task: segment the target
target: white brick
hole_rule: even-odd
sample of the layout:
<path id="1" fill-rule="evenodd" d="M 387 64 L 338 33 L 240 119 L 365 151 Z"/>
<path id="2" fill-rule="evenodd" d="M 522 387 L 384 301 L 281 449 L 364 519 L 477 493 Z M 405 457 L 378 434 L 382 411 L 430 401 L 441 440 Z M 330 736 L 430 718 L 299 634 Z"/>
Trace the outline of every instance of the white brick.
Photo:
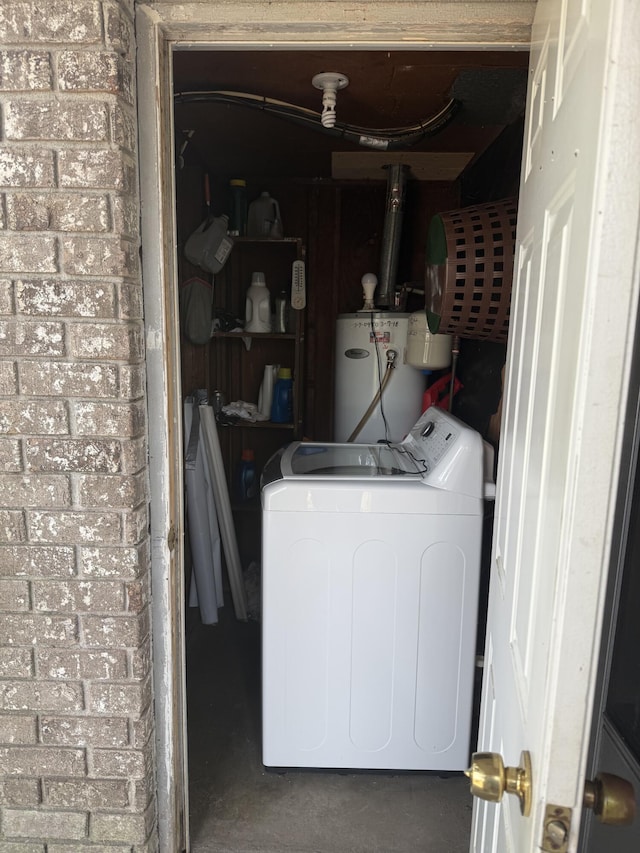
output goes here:
<path id="1" fill-rule="evenodd" d="M 8 837 L 33 839 L 40 838 L 45 840 L 54 839 L 67 839 L 71 840 L 85 838 L 87 834 L 87 815 L 83 812 L 47 812 L 36 810 L 17 810 L 6 808 L 3 815 L 3 833 Z"/>

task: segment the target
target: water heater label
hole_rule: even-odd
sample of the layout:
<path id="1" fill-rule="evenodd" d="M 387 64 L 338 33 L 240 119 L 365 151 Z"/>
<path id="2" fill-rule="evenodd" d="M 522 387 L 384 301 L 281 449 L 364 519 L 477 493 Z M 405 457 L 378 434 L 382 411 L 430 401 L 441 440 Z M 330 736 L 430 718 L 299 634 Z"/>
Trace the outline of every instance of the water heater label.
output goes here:
<path id="1" fill-rule="evenodd" d="M 371 331 L 369 337 L 371 343 L 377 342 L 378 343 L 386 344 L 390 343 L 391 337 L 389 330 L 384 332 L 375 330 L 375 333 Z"/>
<path id="2" fill-rule="evenodd" d="M 365 358 L 369 356 L 369 351 L 365 349 L 359 348 L 352 348 L 345 351 L 345 357 L 353 359 L 361 359 Z"/>
<path id="3" fill-rule="evenodd" d="M 353 329 L 373 329 L 379 330 L 383 328 L 390 329 L 398 329 L 400 326 L 400 320 L 393 318 L 395 319 L 377 319 L 372 322 L 368 319 L 356 320 L 349 325 Z"/>

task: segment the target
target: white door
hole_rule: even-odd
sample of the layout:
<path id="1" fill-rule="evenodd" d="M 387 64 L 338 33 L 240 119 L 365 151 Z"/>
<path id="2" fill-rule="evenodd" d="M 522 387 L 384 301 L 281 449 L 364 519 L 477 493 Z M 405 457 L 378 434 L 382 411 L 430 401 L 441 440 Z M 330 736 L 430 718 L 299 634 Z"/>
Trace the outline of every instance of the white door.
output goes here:
<path id="1" fill-rule="evenodd" d="M 472 851 L 576 850 L 581 810 L 620 451 L 621 417 L 625 402 L 637 295 L 633 264 L 637 246 L 640 185 L 637 118 L 640 90 L 636 47 L 640 20 L 635 0 L 540 0 L 534 24 L 518 222 L 518 245 L 503 414 L 481 718 L 478 750 L 499 752 L 508 766 L 519 766 L 521 751 L 530 751 L 532 766 L 532 806 L 530 816 L 522 817 L 517 796 L 505 796 L 499 804 L 475 800 L 471 847 Z M 544 845 L 545 808 L 550 805 L 571 809 L 570 832 L 562 849 Z"/>

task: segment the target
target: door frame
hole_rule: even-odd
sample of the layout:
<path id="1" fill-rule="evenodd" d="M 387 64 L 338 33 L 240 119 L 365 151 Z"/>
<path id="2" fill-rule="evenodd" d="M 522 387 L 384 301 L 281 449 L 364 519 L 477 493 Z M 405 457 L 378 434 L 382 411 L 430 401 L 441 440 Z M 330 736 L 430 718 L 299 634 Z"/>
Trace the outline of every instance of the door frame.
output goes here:
<path id="1" fill-rule="evenodd" d="M 182 463 L 176 449 L 182 447 L 179 329 L 177 286 L 173 117 L 171 59 L 173 48 L 223 50 L 495 50 L 528 51 L 535 0 L 462 3 L 451 0 L 413 4 L 398 0 L 372 0 L 358 4 L 275 0 L 269 3 L 241 0 L 233 4 L 201 3 L 176 4 L 166 1 L 136 6 L 137 80 L 142 256 L 145 319 L 151 518 L 152 631 L 156 735 L 157 807 L 160 850 L 172 853 L 189 848 L 185 688 L 184 591 L 182 548 L 184 521 Z"/>
<path id="2" fill-rule="evenodd" d="M 626 411 L 624 420 L 626 425 L 623 435 L 620 462 L 620 480 L 618 486 L 612 533 L 612 547 L 608 574 L 603 626 L 595 694 L 586 778 L 593 779 L 604 769 L 609 772 L 611 768 L 600 767 L 600 759 L 606 744 L 611 744 L 617 752 L 626 748 L 606 715 L 606 710 L 621 592 L 625 565 L 635 478 L 640 475 L 640 311 L 636 317 L 633 352 L 631 362 Z M 579 845 L 580 850 L 588 851 L 595 820 L 594 813 L 588 810 L 581 825 Z M 636 246 L 636 271 L 640 270 L 640 238 Z M 640 778 L 629 779 L 634 785 L 636 791 L 640 789 Z"/>
<path id="3" fill-rule="evenodd" d="M 153 24 L 148 10 L 139 8 L 136 18 L 140 199 L 147 400 L 152 600 L 151 604 L 156 762 L 156 794 L 160 849 L 171 853 L 189 850 L 187 741 L 186 736 L 186 684 L 183 540 L 184 486 L 181 458 L 175 451 L 182 446 L 182 406 L 180 378 L 180 341 L 177 282 L 173 125 L 171 98 L 165 94 L 172 91 L 170 48 L 155 14 Z"/>

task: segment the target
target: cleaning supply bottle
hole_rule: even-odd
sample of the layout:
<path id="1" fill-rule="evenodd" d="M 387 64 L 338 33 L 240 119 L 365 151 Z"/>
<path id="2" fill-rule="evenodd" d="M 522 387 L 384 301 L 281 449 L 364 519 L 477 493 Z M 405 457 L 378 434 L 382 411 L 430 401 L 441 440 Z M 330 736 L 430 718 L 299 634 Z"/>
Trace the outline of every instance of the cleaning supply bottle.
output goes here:
<path id="1" fill-rule="evenodd" d="M 257 495 L 258 487 L 258 483 L 254 452 L 252 449 L 243 449 L 240 460 L 237 466 L 235 482 L 235 497 L 237 501 L 242 502 L 249 500 Z"/>
<path id="2" fill-rule="evenodd" d="M 278 202 L 265 191 L 249 205 L 247 223 L 247 236 L 251 238 L 282 238 L 282 224 Z"/>
<path id="3" fill-rule="evenodd" d="M 281 367 L 278 372 L 278 378 L 274 386 L 271 413 L 271 421 L 277 423 L 292 423 L 293 419 L 293 385 L 291 369 Z"/>
<path id="4" fill-rule="evenodd" d="M 237 178 L 230 180 L 231 208 L 231 212 L 229 232 L 232 236 L 238 236 L 242 237 L 246 235 L 247 213 L 246 180 Z"/>
<path id="5" fill-rule="evenodd" d="M 253 272 L 251 284 L 247 291 L 246 302 L 245 331 L 256 333 L 266 333 L 271 331 L 270 293 L 266 285 L 264 273 L 260 272 Z"/>

